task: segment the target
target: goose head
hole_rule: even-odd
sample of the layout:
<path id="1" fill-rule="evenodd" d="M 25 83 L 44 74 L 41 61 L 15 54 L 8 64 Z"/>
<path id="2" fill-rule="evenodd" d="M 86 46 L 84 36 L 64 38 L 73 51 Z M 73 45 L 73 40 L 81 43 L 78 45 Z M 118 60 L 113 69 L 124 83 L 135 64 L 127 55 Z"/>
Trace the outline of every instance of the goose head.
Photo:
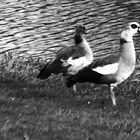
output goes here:
<path id="1" fill-rule="evenodd" d="M 84 25 L 77 25 L 75 28 L 75 35 L 81 35 L 86 34 L 86 30 Z"/>
<path id="2" fill-rule="evenodd" d="M 137 33 L 140 33 L 140 24 L 136 22 L 130 22 L 130 24 L 129 22 L 127 26 L 126 24 L 126 26 L 123 30 L 121 34 L 121 38 L 125 40 L 126 41 L 132 41 L 132 37 Z"/>

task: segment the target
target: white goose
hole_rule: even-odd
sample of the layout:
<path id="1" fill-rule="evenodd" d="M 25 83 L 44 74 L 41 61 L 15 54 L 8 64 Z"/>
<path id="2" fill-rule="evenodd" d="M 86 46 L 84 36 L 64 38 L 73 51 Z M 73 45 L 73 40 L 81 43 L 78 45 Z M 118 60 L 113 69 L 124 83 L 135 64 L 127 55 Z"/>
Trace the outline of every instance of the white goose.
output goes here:
<path id="1" fill-rule="evenodd" d="M 109 88 L 111 94 L 112 102 L 114 106 L 116 105 L 116 101 L 115 94 L 113 90 L 117 85 L 121 83 L 125 80 L 133 73 L 135 66 L 136 57 L 134 45 L 133 40 L 133 35 L 140 31 L 140 25 L 136 22 L 132 22 L 128 24 L 123 30 L 120 37 L 120 53 L 118 58 L 112 56 L 112 55 L 102 59 L 96 61 L 92 63 L 93 64 L 84 69 L 79 72 L 75 75 L 68 78 L 66 83 L 68 87 L 70 87 L 74 84 L 78 82 L 89 82 L 97 84 L 107 84 Z"/>
<path id="2" fill-rule="evenodd" d="M 74 75 L 80 70 L 88 66 L 92 63 L 93 59 L 93 54 L 91 49 L 88 43 L 84 37 L 85 31 L 85 27 L 81 25 L 77 25 L 79 26 L 76 26 L 74 39 L 75 43 L 75 45 L 68 48 L 64 48 L 59 51 L 58 52 L 54 58 L 50 60 L 47 64 L 40 72 L 38 76 L 38 78 L 43 79 L 47 79 L 53 72 L 53 74 L 57 74 L 61 73 L 65 76 Z"/>

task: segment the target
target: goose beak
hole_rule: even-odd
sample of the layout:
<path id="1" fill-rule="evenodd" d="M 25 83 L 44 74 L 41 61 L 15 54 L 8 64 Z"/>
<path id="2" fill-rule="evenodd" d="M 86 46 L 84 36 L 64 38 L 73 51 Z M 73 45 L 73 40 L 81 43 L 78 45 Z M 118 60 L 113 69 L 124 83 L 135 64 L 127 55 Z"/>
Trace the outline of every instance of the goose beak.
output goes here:
<path id="1" fill-rule="evenodd" d="M 138 27 L 138 33 L 140 33 L 140 27 Z"/>

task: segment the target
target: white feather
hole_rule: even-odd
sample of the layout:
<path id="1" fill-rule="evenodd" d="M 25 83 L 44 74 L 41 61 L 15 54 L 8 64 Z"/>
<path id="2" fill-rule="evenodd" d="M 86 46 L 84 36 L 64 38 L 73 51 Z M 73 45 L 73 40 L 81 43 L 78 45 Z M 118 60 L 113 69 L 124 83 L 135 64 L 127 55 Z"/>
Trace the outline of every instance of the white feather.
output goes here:
<path id="1" fill-rule="evenodd" d="M 67 61 L 67 63 L 72 65 L 76 67 L 77 66 L 81 66 L 82 65 L 84 67 L 90 64 L 91 62 L 84 56 L 82 57 L 80 57 L 76 59 L 72 59 L 71 56 Z"/>
<path id="2" fill-rule="evenodd" d="M 91 70 L 93 70 L 99 73 L 104 74 L 111 74 L 115 73 L 118 69 L 119 64 L 117 63 L 112 63 L 114 64 L 110 64 L 100 67 L 98 67 Z"/>
<path id="3" fill-rule="evenodd" d="M 91 64 L 92 63 L 88 60 L 87 59 L 85 56 L 83 57 L 81 57 L 77 59 L 72 60 L 74 59 L 70 58 L 67 60 L 68 65 L 69 64 L 71 64 L 71 65 L 68 69 L 68 74 L 73 75 L 77 73 L 78 71 L 87 66 Z"/>

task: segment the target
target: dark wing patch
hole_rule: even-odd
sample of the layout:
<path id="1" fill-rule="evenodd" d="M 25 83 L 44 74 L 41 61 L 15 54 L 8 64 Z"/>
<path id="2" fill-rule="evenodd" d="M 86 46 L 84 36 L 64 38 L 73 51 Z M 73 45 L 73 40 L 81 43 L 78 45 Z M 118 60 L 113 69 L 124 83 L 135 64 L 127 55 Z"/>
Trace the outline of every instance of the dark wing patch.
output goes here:
<path id="1" fill-rule="evenodd" d="M 63 48 L 58 51 L 56 55 L 55 60 L 59 60 L 62 59 L 67 60 L 71 55 L 72 57 L 73 52 L 74 54 L 75 49 L 72 49 L 75 47 L 65 47 L 67 48 Z"/>
<path id="2" fill-rule="evenodd" d="M 52 73 L 56 74 L 61 73 L 65 73 L 67 69 L 63 67 L 62 68 L 62 63 L 61 59 L 66 60 L 72 55 L 75 50 L 69 47 L 65 48 L 63 48 L 57 52 L 56 56 L 49 61 L 46 65 L 40 72 L 37 78 L 43 79 L 47 79 Z"/>
<path id="3" fill-rule="evenodd" d="M 71 47 L 63 48 L 57 52 L 56 57 L 55 57 L 58 61 L 58 59 L 62 59 L 66 60 L 70 57 L 72 57 L 72 59 L 76 59 L 85 55 L 85 51 L 84 48 L 81 47 L 79 50 L 79 46 L 73 46 Z"/>
<path id="4" fill-rule="evenodd" d="M 108 75 L 103 75 L 98 83 L 99 84 L 110 84 L 118 82 L 117 81 L 117 80 L 114 74 L 106 74 Z"/>
<path id="5" fill-rule="evenodd" d="M 66 80 L 66 86 L 69 87 L 70 87 L 77 83 L 77 82 L 82 83 L 88 82 L 93 83 L 98 83 L 98 82 L 101 78 L 103 75 L 97 72 L 93 71 L 89 68 L 84 68 L 84 69 L 80 71 L 75 75 L 69 76 Z"/>
<path id="6" fill-rule="evenodd" d="M 92 70 L 88 68 L 86 68 L 80 71 L 75 75 L 69 76 L 66 80 L 66 86 L 69 87 L 70 87 L 77 83 L 77 82 L 82 83 L 88 82 L 98 84 L 111 84 L 117 82 L 117 80 L 113 74 L 104 75 Z"/>
<path id="7" fill-rule="evenodd" d="M 99 58 L 93 61 L 93 62 L 90 66 L 90 68 L 93 68 L 91 69 L 103 66 L 110 64 L 111 64 L 115 63 L 119 61 L 120 55 L 118 54 L 113 54 L 115 55 L 111 55 L 101 58 Z"/>

